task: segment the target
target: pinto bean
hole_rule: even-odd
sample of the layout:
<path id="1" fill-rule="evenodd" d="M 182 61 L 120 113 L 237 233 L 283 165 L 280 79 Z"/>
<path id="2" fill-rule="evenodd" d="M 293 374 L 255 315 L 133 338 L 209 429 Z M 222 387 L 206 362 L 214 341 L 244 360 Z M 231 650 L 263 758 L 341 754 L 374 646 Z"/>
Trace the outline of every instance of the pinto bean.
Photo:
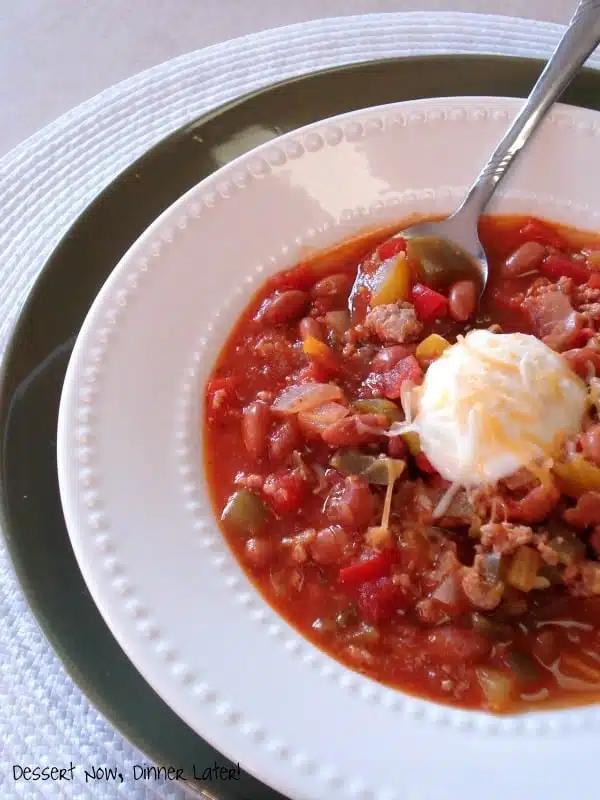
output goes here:
<path id="1" fill-rule="evenodd" d="M 342 528 L 335 526 L 331 526 L 318 532 L 315 538 L 309 546 L 312 558 L 318 563 L 322 565 L 336 565 L 341 559 L 348 542 L 348 537 Z"/>
<path id="2" fill-rule="evenodd" d="M 250 565 L 255 568 L 262 569 L 268 565 L 273 554 L 273 545 L 269 540 L 260 538 L 251 538 L 246 541 L 244 549 L 245 558 Z"/>
<path id="3" fill-rule="evenodd" d="M 474 313 L 477 303 L 477 288 L 473 280 L 461 280 L 455 282 L 450 288 L 448 297 L 449 303 L 449 312 L 454 320 L 464 322 Z"/>
<path id="4" fill-rule="evenodd" d="M 325 335 L 322 324 L 312 317 L 304 317 L 299 324 L 299 333 L 302 340 L 304 340 L 311 337 L 321 341 L 325 341 Z"/>
<path id="5" fill-rule="evenodd" d="M 351 446 L 359 446 L 380 440 L 381 436 L 377 431 L 388 429 L 390 422 L 384 414 L 372 413 L 365 413 L 343 418 L 329 425 L 321 434 L 324 441 L 332 447 Z"/>
<path id="6" fill-rule="evenodd" d="M 269 455 L 272 460 L 278 462 L 283 462 L 299 444 L 300 436 L 298 425 L 295 419 L 291 418 L 282 422 L 271 434 L 269 441 Z"/>
<path id="7" fill-rule="evenodd" d="M 398 362 L 415 353 L 416 346 L 406 345 L 396 345 L 382 348 L 381 348 L 374 357 L 371 363 L 371 371 L 378 373 L 383 373 L 387 372 L 395 366 Z"/>
<path id="8" fill-rule="evenodd" d="M 509 498 L 507 501 L 509 519 L 512 521 L 521 522 L 527 525 L 531 525 L 542 521 L 551 513 L 557 504 L 560 498 L 560 491 L 553 485 L 546 486 L 540 485 L 532 490 L 520 500 L 513 500 Z"/>
<path id="9" fill-rule="evenodd" d="M 584 529 L 593 526 L 600 525 L 600 492 L 590 490 L 585 492 L 579 497 L 575 506 L 566 510 L 563 514 L 563 519 L 571 526 Z"/>
<path id="10" fill-rule="evenodd" d="M 353 281 L 352 276 L 346 273 L 336 273 L 328 276 L 321 279 L 314 284 L 311 291 L 311 295 L 313 299 L 322 298 L 347 298 Z"/>
<path id="11" fill-rule="evenodd" d="M 242 420 L 242 434 L 244 443 L 248 452 L 253 458 L 257 460 L 261 458 L 266 448 L 269 428 L 271 420 L 271 414 L 269 406 L 264 402 L 259 400 L 251 403 L 244 409 Z"/>
<path id="12" fill-rule="evenodd" d="M 507 258 L 503 267 L 503 276 L 508 277 L 515 278 L 536 268 L 540 263 L 546 254 L 546 249 L 541 243 L 534 241 L 529 241 L 521 245 Z"/>
<path id="13" fill-rule="evenodd" d="M 598 466 L 600 466 L 600 425 L 596 425 L 592 427 L 582 436 L 581 441 L 582 451 L 585 457 L 586 458 Z"/>
<path id="14" fill-rule="evenodd" d="M 300 290 L 289 290 L 281 292 L 277 291 L 264 301 L 257 315 L 257 318 L 270 324 L 279 324 L 288 322 L 301 316 L 305 311 L 309 301 L 309 297 L 307 293 Z"/>
<path id="15" fill-rule="evenodd" d="M 374 499 L 368 484 L 364 479 L 354 476 L 348 476 L 342 485 L 331 494 L 327 503 L 326 512 L 330 520 L 345 527 L 358 528 L 365 527 L 371 522 L 374 511 Z"/>

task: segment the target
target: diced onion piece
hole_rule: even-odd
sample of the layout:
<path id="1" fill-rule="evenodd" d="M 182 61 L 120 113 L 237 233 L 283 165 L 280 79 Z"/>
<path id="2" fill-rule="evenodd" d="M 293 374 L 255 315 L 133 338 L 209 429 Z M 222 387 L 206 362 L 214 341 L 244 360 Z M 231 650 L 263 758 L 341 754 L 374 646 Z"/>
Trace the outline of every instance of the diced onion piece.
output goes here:
<path id="1" fill-rule="evenodd" d="M 428 362 L 440 357 L 445 350 L 450 347 L 450 343 L 443 337 L 435 333 L 432 333 L 420 342 L 416 349 L 415 355 L 418 360 Z"/>
<path id="2" fill-rule="evenodd" d="M 339 387 L 331 383 L 305 383 L 291 386 L 283 390 L 272 406 L 273 410 L 285 414 L 296 414 L 303 411 L 308 411 L 331 401 L 343 399 L 343 393 Z"/>
<path id="3" fill-rule="evenodd" d="M 586 548 L 584 541 L 572 531 L 563 531 L 551 537 L 547 544 L 555 552 L 559 564 L 568 565 L 581 560 L 585 558 Z"/>
<path id="4" fill-rule="evenodd" d="M 432 599 L 437 601 L 444 605 L 453 607 L 458 605 L 460 597 L 460 589 L 456 573 L 453 572 L 445 577 L 443 581 L 438 586 L 431 596 Z"/>
<path id="5" fill-rule="evenodd" d="M 531 591 L 535 586 L 538 568 L 541 566 L 541 559 L 539 553 L 531 547 L 521 546 L 513 556 L 506 574 L 506 582 L 510 585 L 519 590 L 525 592 Z"/>
<path id="6" fill-rule="evenodd" d="M 326 313 L 324 316 L 326 325 L 339 337 L 342 337 L 351 326 L 350 316 L 346 310 L 335 310 Z"/>
<path id="7" fill-rule="evenodd" d="M 298 420 L 302 429 L 320 435 L 328 426 L 345 417 L 350 413 L 349 408 L 338 403 L 334 402 L 329 402 L 308 411 L 303 411 L 298 414 Z"/>
<path id="8" fill-rule="evenodd" d="M 378 526 L 368 529 L 365 536 L 366 542 L 375 549 L 383 549 L 392 545 L 392 538 L 389 529 Z"/>
<path id="9" fill-rule="evenodd" d="M 380 265 L 372 280 L 372 288 L 371 307 L 407 300 L 410 292 L 410 272 L 405 252 L 401 252 Z"/>
<path id="10" fill-rule="evenodd" d="M 483 692 L 487 707 L 492 711 L 500 713 L 507 710 L 510 705 L 514 694 L 516 681 L 514 677 L 504 672 L 495 669 L 479 667 L 476 671 L 477 678 Z"/>

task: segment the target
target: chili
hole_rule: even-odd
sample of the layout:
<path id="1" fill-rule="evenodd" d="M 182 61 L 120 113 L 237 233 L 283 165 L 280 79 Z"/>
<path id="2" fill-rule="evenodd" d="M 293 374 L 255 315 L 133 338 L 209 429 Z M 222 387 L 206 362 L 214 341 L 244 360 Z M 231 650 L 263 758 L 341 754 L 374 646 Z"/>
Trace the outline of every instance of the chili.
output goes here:
<path id="1" fill-rule="evenodd" d="M 600 237 L 529 217 L 483 217 L 479 233 L 489 262 L 489 287 L 471 316 L 449 309 L 448 290 L 427 286 L 420 270 L 408 270 L 408 292 L 397 292 L 390 260 L 406 251 L 406 242 L 389 231 L 371 232 L 269 279 L 251 299 L 220 354 L 205 387 L 204 438 L 208 488 L 226 540 L 260 592 L 300 633 L 345 665 L 399 690 L 446 704 L 501 713 L 600 701 L 600 394 L 595 376 L 600 367 L 600 274 L 589 267 L 600 248 Z M 522 470 L 485 490 L 451 486 L 435 471 L 415 430 L 394 430 L 412 410 L 404 407 L 407 383 L 417 387 L 438 358 L 472 327 L 534 335 L 553 347 L 588 386 L 590 401 L 580 433 L 564 443 L 564 452 L 547 474 Z M 477 276 L 456 275 L 461 288 Z M 526 258 L 527 270 L 514 267 Z"/>

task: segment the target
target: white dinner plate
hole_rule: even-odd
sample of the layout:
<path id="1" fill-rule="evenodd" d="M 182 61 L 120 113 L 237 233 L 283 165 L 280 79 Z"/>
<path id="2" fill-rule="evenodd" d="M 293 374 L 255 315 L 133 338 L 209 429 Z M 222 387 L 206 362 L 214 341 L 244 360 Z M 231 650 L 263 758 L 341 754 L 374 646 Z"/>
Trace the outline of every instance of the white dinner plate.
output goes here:
<path id="1" fill-rule="evenodd" d="M 369 226 L 400 221 L 413 214 L 447 213 L 454 209 L 522 101 L 493 98 L 446 98 L 407 102 L 363 110 L 320 122 L 270 142 L 233 162 L 190 190 L 153 223 L 116 267 L 95 301 L 77 340 L 64 385 L 58 425 L 59 482 L 67 525 L 77 560 L 98 607 L 126 654 L 161 697 L 199 734 L 247 770 L 295 800 L 404 800 L 540 798 L 562 798 L 566 786 L 578 799 L 595 796 L 600 709 L 593 707 L 502 717 L 453 709 L 404 695 L 349 670 L 304 639 L 269 607 L 247 578 L 222 538 L 207 495 L 202 454 L 203 387 L 227 334 L 255 288 L 268 274 L 292 265 L 311 248 L 324 249 Z M 559 105 L 509 177 L 491 210 L 533 214 L 586 229 L 600 229 L 600 113 Z"/>

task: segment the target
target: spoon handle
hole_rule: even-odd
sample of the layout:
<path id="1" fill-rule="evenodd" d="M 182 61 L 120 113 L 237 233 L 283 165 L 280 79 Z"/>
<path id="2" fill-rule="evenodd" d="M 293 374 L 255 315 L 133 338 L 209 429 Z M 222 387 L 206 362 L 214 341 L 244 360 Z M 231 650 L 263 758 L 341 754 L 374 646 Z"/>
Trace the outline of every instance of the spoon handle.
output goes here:
<path id="1" fill-rule="evenodd" d="M 580 0 L 568 27 L 522 108 L 471 187 L 460 209 L 473 215 L 474 219 L 478 218 L 515 158 L 527 142 L 552 105 L 567 87 L 577 72 L 600 41 L 600 0 Z"/>

